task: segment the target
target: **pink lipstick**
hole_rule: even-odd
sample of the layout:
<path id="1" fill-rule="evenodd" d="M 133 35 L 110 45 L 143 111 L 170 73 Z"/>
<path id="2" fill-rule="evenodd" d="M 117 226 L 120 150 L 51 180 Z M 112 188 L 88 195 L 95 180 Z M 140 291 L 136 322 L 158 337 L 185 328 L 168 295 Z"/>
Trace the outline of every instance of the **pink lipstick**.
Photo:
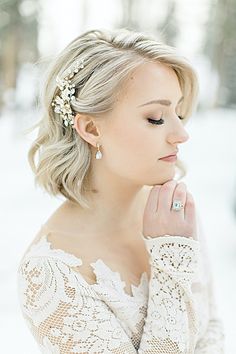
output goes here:
<path id="1" fill-rule="evenodd" d="M 175 155 L 169 155 L 171 156 L 167 156 L 159 159 L 160 160 L 170 162 L 175 162 L 177 160 L 177 156 Z"/>

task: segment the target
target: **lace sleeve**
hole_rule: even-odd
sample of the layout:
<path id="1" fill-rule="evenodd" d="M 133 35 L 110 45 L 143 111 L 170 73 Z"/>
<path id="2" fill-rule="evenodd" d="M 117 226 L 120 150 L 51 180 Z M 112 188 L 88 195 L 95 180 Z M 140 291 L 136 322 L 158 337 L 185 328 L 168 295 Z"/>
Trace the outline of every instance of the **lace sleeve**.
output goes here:
<path id="1" fill-rule="evenodd" d="M 198 275 L 199 255 L 200 248 L 198 240 L 194 240 L 183 236 L 172 236 L 166 235 L 161 237 L 151 238 L 142 237 L 150 254 L 151 276 L 149 287 L 149 294 L 147 314 L 142 339 L 140 345 L 140 353 L 175 354 L 181 354 L 194 353 L 196 335 L 198 326 L 195 306 L 191 287 Z"/>
<path id="2" fill-rule="evenodd" d="M 207 292 L 209 308 L 209 318 L 207 327 L 204 333 L 197 343 L 196 346 L 195 354 L 223 354 L 224 350 L 225 340 L 224 327 L 223 323 L 218 313 L 218 309 L 215 297 L 214 288 L 214 284 L 210 260 L 208 254 L 208 248 L 205 235 L 201 221 L 199 215 L 198 217 L 199 234 L 201 237 L 201 241 L 204 259 L 205 261 L 205 270 L 207 274 Z"/>
<path id="3" fill-rule="evenodd" d="M 126 334 L 117 318 L 107 305 L 97 297 L 95 292 L 81 285 L 76 278 L 76 274 L 72 271 L 70 267 L 61 261 L 48 257 L 35 257 L 21 263 L 18 273 L 18 287 L 20 303 L 23 315 L 29 328 L 35 339 L 42 353 L 48 354 L 91 353 L 113 353 L 118 354 L 127 353 L 132 354 L 137 352 L 130 339 Z"/>

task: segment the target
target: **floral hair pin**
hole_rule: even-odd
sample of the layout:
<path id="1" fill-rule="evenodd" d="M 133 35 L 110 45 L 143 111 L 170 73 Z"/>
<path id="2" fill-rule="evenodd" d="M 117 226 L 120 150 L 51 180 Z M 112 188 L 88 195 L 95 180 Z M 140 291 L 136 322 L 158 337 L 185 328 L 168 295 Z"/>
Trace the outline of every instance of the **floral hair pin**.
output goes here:
<path id="1" fill-rule="evenodd" d="M 75 85 L 71 83 L 71 78 L 80 70 L 78 69 L 84 68 L 84 59 L 79 59 L 81 60 L 76 60 L 70 68 L 65 71 L 66 75 L 62 80 L 58 75 L 56 79 L 57 85 L 61 91 L 59 95 L 56 96 L 52 103 L 52 105 L 54 108 L 54 112 L 59 113 L 64 122 L 64 125 L 67 127 L 74 124 L 74 114 L 72 110 L 70 102 L 76 99 L 74 95 L 75 91 Z"/>

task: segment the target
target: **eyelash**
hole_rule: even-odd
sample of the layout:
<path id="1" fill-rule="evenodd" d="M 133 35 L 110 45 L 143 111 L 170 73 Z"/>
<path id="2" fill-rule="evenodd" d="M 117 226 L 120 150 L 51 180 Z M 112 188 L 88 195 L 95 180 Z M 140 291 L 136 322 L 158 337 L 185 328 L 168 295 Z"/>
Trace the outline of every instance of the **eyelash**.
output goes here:
<path id="1" fill-rule="evenodd" d="M 159 124 L 159 122 L 163 122 L 165 121 L 161 118 L 158 120 L 153 119 L 149 118 L 147 120 L 152 124 L 161 125 L 164 123 L 160 124 L 162 123 Z M 183 121 L 184 117 L 180 116 L 178 116 L 181 121 L 182 119 Z"/>

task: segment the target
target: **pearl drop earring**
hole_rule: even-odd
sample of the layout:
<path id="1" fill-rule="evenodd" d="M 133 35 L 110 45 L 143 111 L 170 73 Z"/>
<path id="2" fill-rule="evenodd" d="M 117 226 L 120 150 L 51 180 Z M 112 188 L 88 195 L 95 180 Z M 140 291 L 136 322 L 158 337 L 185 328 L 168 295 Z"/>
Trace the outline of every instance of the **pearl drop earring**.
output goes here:
<path id="1" fill-rule="evenodd" d="M 97 151 L 95 157 L 97 159 L 101 159 L 102 158 L 102 154 L 99 148 L 100 145 L 98 143 L 96 144 L 97 148 Z"/>

